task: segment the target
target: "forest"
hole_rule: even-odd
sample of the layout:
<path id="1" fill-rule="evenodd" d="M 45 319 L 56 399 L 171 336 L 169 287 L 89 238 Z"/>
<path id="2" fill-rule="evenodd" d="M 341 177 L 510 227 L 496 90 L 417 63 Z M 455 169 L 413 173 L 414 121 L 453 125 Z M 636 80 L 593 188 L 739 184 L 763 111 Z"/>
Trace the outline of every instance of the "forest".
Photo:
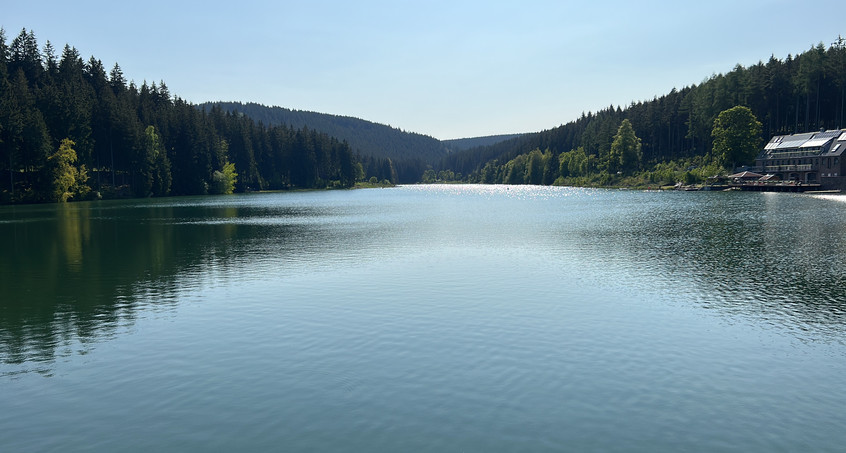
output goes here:
<path id="1" fill-rule="evenodd" d="M 648 100 L 586 113 L 571 122 L 542 132 L 444 142 L 359 119 L 239 103 L 192 104 L 170 93 L 164 81 L 138 84 L 127 79 L 117 63 L 109 70 L 93 56 L 85 62 L 77 49 L 65 44 L 60 55 L 49 41 L 40 47 L 33 31 L 23 29 L 10 43 L 0 30 L 0 203 L 61 201 L 106 198 L 188 195 L 307 188 L 347 188 L 359 181 L 398 183 L 461 181 L 482 183 L 613 186 L 636 186 L 699 182 L 710 176 L 733 170 L 715 149 L 715 122 L 720 114 L 741 106 L 751 113 L 757 147 L 774 135 L 843 128 L 846 109 L 846 46 L 840 37 L 828 47 L 821 43 L 800 54 L 780 59 L 773 56 L 750 67 L 735 66 L 731 71 Z"/>
<path id="2" fill-rule="evenodd" d="M 762 124 L 758 139 L 761 146 L 772 136 L 844 127 L 846 84 L 846 44 L 839 38 L 828 47 L 821 43 L 798 55 L 779 59 L 774 56 L 749 67 L 738 65 L 726 74 L 713 75 L 700 84 L 672 90 L 667 94 L 649 101 L 633 102 L 628 107 L 612 106 L 595 113 L 586 113 L 576 120 L 549 130 L 521 136 L 489 146 L 478 147 L 448 155 L 440 162 L 437 174 L 461 174 L 466 181 L 491 183 L 587 185 L 673 183 L 684 179 L 688 182 L 707 177 L 718 171 L 728 171 L 712 152 L 714 122 L 720 113 L 737 106 L 747 107 Z M 617 169 L 618 161 L 612 153 L 612 144 L 624 120 L 628 121 L 641 144 L 639 161 L 625 169 Z"/>
<path id="3" fill-rule="evenodd" d="M 74 47 L 65 45 L 60 55 L 48 40 L 41 49 L 33 31 L 23 30 L 9 43 L 0 28 L 0 175 L 0 202 L 48 202 L 100 198 L 206 194 L 296 188 L 351 187 L 356 181 L 369 176 L 390 180 L 396 172 L 389 159 L 367 161 L 369 174 L 349 144 L 307 127 L 295 128 L 284 125 L 266 125 L 238 112 L 225 112 L 218 107 L 201 109 L 170 93 L 164 81 L 136 85 L 133 81 L 128 81 L 117 63 L 109 70 L 93 56 L 85 62 Z"/>
<path id="4" fill-rule="evenodd" d="M 276 106 L 270 107 L 254 103 L 228 102 L 206 102 L 197 106 L 208 110 L 215 106 L 220 106 L 224 111 L 239 112 L 267 125 L 287 125 L 294 128 L 308 127 L 349 143 L 353 150 L 369 163 L 371 157 L 376 160 L 392 159 L 398 174 L 399 182 L 417 182 L 424 170 L 440 161 L 448 152 L 447 144 L 432 137 L 353 117 L 307 111 L 293 110 Z"/>

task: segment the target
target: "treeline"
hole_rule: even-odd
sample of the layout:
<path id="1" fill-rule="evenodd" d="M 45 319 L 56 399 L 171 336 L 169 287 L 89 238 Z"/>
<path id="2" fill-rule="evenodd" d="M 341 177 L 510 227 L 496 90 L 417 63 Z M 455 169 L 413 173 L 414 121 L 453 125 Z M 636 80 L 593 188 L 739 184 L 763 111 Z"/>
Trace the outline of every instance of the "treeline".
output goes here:
<path id="1" fill-rule="evenodd" d="M 442 140 L 442 143 L 452 152 L 465 150 L 478 147 L 488 146 L 518 137 L 525 134 L 500 134 L 502 135 L 497 135 L 477 137 Z"/>
<path id="2" fill-rule="evenodd" d="M 375 168 L 381 168 L 384 162 L 389 158 L 396 171 L 397 182 L 408 183 L 418 182 L 423 171 L 438 163 L 448 152 L 447 146 L 442 142 L 432 137 L 402 130 L 389 126 L 352 117 L 289 109 L 276 106 L 270 107 L 254 103 L 226 102 L 208 102 L 198 107 L 209 109 L 218 106 L 227 112 L 239 112 L 270 126 L 285 125 L 295 128 L 307 127 L 348 142 L 355 152 L 365 158 L 380 161 Z M 372 176 L 380 176 L 375 173 L 367 173 Z"/>
<path id="3" fill-rule="evenodd" d="M 0 201 L 9 202 L 57 201 L 57 192 L 63 197 L 188 195 L 220 192 L 296 188 L 348 187 L 367 176 L 349 144 L 305 127 L 296 129 L 285 125 L 269 126 L 241 114 L 226 112 L 219 108 L 201 109 L 171 94 L 163 81 L 139 86 L 127 80 L 117 63 L 108 72 L 101 61 L 91 57 L 86 63 L 75 48 L 66 45 L 59 56 L 49 41 L 40 49 L 33 31 L 24 30 L 8 44 L 4 31 L 0 28 L 0 175 Z"/>
<path id="4" fill-rule="evenodd" d="M 826 48 L 822 43 L 799 55 L 781 60 L 774 57 L 749 67 L 737 66 L 729 73 L 714 75 L 702 83 L 676 90 L 650 101 L 633 103 L 626 108 L 612 106 L 595 113 L 586 113 L 576 120 L 553 129 L 534 134 L 528 134 L 497 144 L 454 153 L 444 158 L 438 168 L 464 174 L 470 181 L 485 181 L 484 171 L 487 166 L 489 176 L 494 168 L 502 175 L 508 162 L 519 159 L 511 165 L 538 160 L 538 153 L 548 156 L 550 173 L 541 180 L 547 183 L 565 175 L 558 170 L 561 156 L 580 163 L 566 166 L 578 170 L 579 174 L 598 174 L 608 167 L 613 140 L 623 120 L 628 120 L 642 143 L 642 169 L 652 171 L 670 166 L 699 167 L 711 164 L 710 154 L 713 145 L 712 130 L 718 113 L 736 106 L 747 106 L 762 123 L 761 142 L 775 135 L 845 127 L 844 114 L 846 110 L 846 48 L 842 39 Z"/>
<path id="5" fill-rule="evenodd" d="M 558 184 L 600 184 L 637 174 L 644 182 L 700 178 L 724 164 L 712 156 L 714 122 L 719 113 L 736 106 L 746 106 L 761 123 L 760 142 L 774 135 L 843 127 L 846 110 L 846 47 L 841 39 L 827 48 L 822 43 L 795 57 L 774 58 L 749 67 L 737 66 L 727 74 L 714 75 L 705 81 L 628 107 L 612 106 L 550 130 L 516 136 L 494 144 L 453 152 L 435 139 L 352 118 L 244 104 L 195 106 L 170 93 L 164 82 L 137 85 L 126 79 L 117 63 L 109 71 L 94 56 L 85 62 L 75 48 L 65 45 L 60 56 L 49 41 L 41 49 L 33 32 L 25 29 L 8 44 L 4 31 L 0 33 L 0 202 L 31 202 L 100 197 L 183 195 L 271 189 L 345 187 L 366 179 L 399 183 L 457 180 L 476 182 Z M 622 161 L 613 146 L 625 121 L 640 144 L 636 161 Z M 308 122 L 344 132 L 341 141 Z"/>

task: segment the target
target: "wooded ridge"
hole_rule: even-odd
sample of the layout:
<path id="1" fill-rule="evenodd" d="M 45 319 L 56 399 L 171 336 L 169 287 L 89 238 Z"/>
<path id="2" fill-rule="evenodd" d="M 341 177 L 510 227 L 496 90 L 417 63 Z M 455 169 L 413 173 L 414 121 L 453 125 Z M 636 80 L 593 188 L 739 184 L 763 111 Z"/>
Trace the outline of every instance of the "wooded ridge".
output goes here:
<path id="1" fill-rule="evenodd" d="M 598 112 L 583 113 L 580 118 L 550 130 L 524 135 L 492 145 L 452 153 L 444 158 L 437 170 L 461 174 L 465 180 L 480 182 L 600 185 L 623 181 L 613 169 L 612 143 L 623 121 L 628 120 L 637 137 L 642 141 L 642 157 L 634 172 L 639 173 L 639 182 L 647 184 L 672 183 L 685 178 L 701 179 L 720 169 L 712 152 L 714 123 L 719 114 L 736 106 L 746 106 L 762 124 L 758 139 L 761 146 L 773 135 L 843 128 L 846 109 L 846 43 L 840 38 L 827 47 L 821 43 L 798 55 L 779 59 L 774 56 L 749 67 L 735 66 L 729 73 L 713 75 L 699 84 L 682 88 L 648 101 L 633 102 L 628 106 L 611 106 Z M 526 166 L 531 155 L 545 156 L 541 180 L 527 177 L 530 170 Z"/>
<path id="2" fill-rule="evenodd" d="M 0 175 L 0 202 L 49 202 L 104 197 L 187 195 L 273 189 L 339 187 L 350 187 L 357 181 L 369 176 L 396 181 L 396 171 L 389 160 L 371 160 L 368 174 L 348 143 L 308 128 L 263 125 L 246 116 L 234 114 L 215 107 L 205 111 L 171 94 L 164 81 L 137 84 L 127 80 L 117 62 L 108 73 L 101 61 L 91 57 L 86 63 L 74 47 L 66 45 L 59 57 L 49 40 L 40 51 L 34 32 L 25 29 L 7 45 L 4 31 L 0 28 Z"/>
<path id="3" fill-rule="evenodd" d="M 9 44 L 0 28 L 0 175 L 0 202 L 47 202 L 107 197 L 185 195 L 273 189 L 347 187 L 364 180 L 400 183 L 451 181 L 520 184 L 615 185 L 665 184 L 696 181 L 728 169 L 724 151 L 714 152 L 715 121 L 720 114 L 738 106 L 748 110 L 750 124 L 761 123 L 750 143 L 763 143 L 769 136 L 843 127 L 846 110 L 846 46 L 841 38 L 827 47 L 821 43 L 796 56 L 769 59 L 748 67 L 738 65 L 729 72 L 648 100 L 586 113 L 569 123 L 541 132 L 443 141 L 356 118 L 234 102 L 216 102 L 194 105 L 170 93 L 164 81 L 138 84 L 127 80 L 117 62 L 110 70 L 94 57 L 84 62 L 76 48 L 65 45 L 60 56 L 49 41 L 40 48 L 33 31 L 23 30 Z"/>

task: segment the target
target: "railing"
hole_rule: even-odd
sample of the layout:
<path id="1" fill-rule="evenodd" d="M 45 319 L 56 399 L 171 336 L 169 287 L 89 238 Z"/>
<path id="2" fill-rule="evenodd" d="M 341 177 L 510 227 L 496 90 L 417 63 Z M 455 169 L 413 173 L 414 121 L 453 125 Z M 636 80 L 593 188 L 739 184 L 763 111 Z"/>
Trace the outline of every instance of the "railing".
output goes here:
<path id="1" fill-rule="evenodd" d="M 816 166 L 812 164 L 805 164 L 801 165 L 789 165 L 767 166 L 764 167 L 764 171 L 767 173 L 781 172 L 790 171 L 811 171 L 816 170 Z"/>
<path id="2" fill-rule="evenodd" d="M 820 154 L 821 150 L 820 148 L 811 149 L 800 151 L 778 152 L 769 153 L 768 158 L 773 159 L 785 159 L 792 158 L 809 157 L 816 156 Z"/>

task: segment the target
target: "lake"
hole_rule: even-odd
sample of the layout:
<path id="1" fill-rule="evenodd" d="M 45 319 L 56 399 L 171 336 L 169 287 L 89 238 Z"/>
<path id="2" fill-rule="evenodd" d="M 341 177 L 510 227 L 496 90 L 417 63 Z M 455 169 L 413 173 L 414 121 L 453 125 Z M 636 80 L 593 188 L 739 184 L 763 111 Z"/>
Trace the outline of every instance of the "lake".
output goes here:
<path id="1" fill-rule="evenodd" d="M 383 189 L 256 194 L 0 207 L 0 440 L 6 452 L 219 451 L 502 451 L 703 452 L 842 451 L 846 442 L 846 196 L 729 192 L 649 192 L 525 186 L 425 185 Z"/>

